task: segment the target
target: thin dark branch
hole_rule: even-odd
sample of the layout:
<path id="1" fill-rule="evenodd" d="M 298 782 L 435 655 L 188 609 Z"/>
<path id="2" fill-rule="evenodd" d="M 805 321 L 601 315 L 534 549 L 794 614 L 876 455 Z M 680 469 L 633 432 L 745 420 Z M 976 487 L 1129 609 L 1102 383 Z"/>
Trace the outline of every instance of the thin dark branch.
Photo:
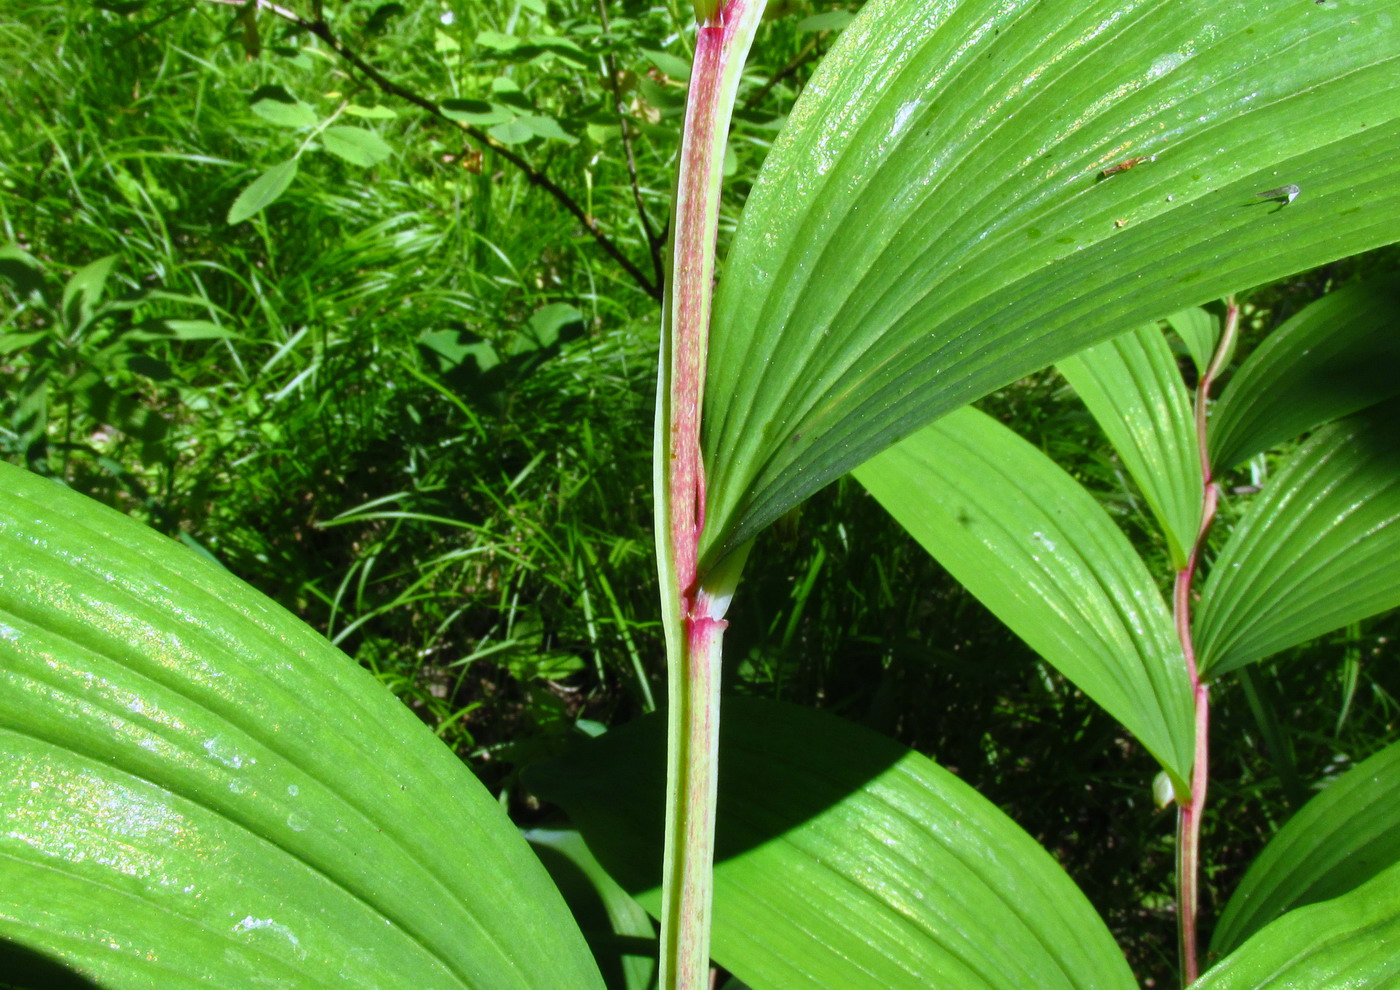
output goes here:
<path id="1" fill-rule="evenodd" d="M 751 110 L 761 102 L 777 84 L 793 74 L 806 62 L 823 54 L 817 48 L 829 32 L 821 31 L 809 40 L 795 56 L 791 59 L 760 88 L 752 93 L 743 103 L 744 110 Z"/>
<path id="2" fill-rule="evenodd" d="M 369 79 L 382 91 L 412 104 L 433 116 L 457 128 L 473 141 L 507 161 L 521 172 L 529 183 L 543 190 L 581 223 L 601 249 L 621 266 L 648 295 L 657 300 L 661 298 L 661 280 L 649 276 L 633 263 L 571 196 L 544 173 L 518 154 L 474 125 L 451 119 L 438 104 L 390 80 L 339 39 L 324 19 L 308 20 L 295 12 L 268 0 L 257 0 L 258 6 L 294 24 L 325 42 L 333 51 Z M 209 0 L 216 3 L 242 5 L 245 0 Z"/>
<path id="3" fill-rule="evenodd" d="M 664 274 L 662 249 L 665 237 L 654 229 L 641 194 L 630 126 L 621 92 L 617 66 L 611 50 L 607 50 L 604 55 L 605 66 L 618 120 L 629 180 L 637 212 L 647 240 L 652 261 L 655 281 L 659 284 L 664 281 Z M 611 30 L 607 9 L 607 0 L 598 0 L 600 23 L 605 34 L 610 34 Z"/>

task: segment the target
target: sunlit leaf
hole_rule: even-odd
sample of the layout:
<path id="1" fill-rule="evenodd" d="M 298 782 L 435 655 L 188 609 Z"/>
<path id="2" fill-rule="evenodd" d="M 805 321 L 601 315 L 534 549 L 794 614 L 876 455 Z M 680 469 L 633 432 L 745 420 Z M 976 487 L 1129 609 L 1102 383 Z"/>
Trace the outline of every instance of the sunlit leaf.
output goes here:
<path id="1" fill-rule="evenodd" d="M 54 482 L 0 464 L 0 887 L 0 938 L 55 956 L 106 986 L 256 986 L 262 984 L 373 987 L 600 987 L 586 946 L 553 885 L 500 806 L 424 725 L 368 674 L 303 624 L 211 562 Z"/>
<path id="2" fill-rule="evenodd" d="M 949 572 L 1034 649 L 1135 734 L 1172 775 L 1179 793 L 1184 793 L 1193 755 L 1192 705 L 1185 663 L 1167 607 L 1140 557 L 1090 494 L 1041 452 L 982 413 L 968 407 L 951 414 L 875 457 L 854 475 Z"/>
<path id="3" fill-rule="evenodd" d="M 1292 908 L 1327 900 L 1345 894 L 1400 861 L 1400 743 L 1395 743 L 1341 775 L 1283 826 L 1253 863 L 1223 911 L 1212 938 L 1212 953 L 1227 954 L 1265 925 Z"/>
<path id="4" fill-rule="evenodd" d="M 1323 5 L 1283 0 L 1227 5 L 1171 0 L 930 4 L 920 0 L 872 0 L 840 37 L 796 105 L 749 198 L 722 275 L 714 312 L 706 410 L 705 454 L 710 497 L 702 549 L 706 569 L 804 498 L 923 424 L 997 387 L 1129 327 L 1322 262 L 1394 240 L 1400 230 L 1400 170 L 1393 164 L 1400 126 L 1400 1 L 1380 0 Z M 1257 195 L 1287 181 L 1302 187 L 1293 203 Z M 1105 177 L 1104 170 L 1136 158 L 1138 164 Z"/>
<path id="5" fill-rule="evenodd" d="M 350 163 L 362 167 L 371 167 L 388 157 L 393 150 L 376 132 L 353 126 L 338 125 L 327 128 L 320 136 L 325 150 Z"/>
<path id="6" fill-rule="evenodd" d="M 1101 426 L 1139 488 L 1167 538 L 1171 562 L 1177 570 L 1184 566 L 1200 526 L 1203 491 L 1203 480 L 1191 402 L 1169 346 L 1155 324 L 1119 336 L 1060 361 L 1057 366 Z"/>
<path id="7" fill-rule="evenodd" d="M 1210 427 L 1211 456 L 1216 470 L 1227 469 L 1282 442 L 1296 438 L 1306 431 L 1399 393 L 1400 389 L 1400 279 L 1388 277 L 1352 284 L 1311 304 L 1272 333 L 1235 373 L 1212 416 Z"/>
<path id="8" fill-rule="evenodd" d="M 1203 671 L 1215 676 L 1400 604 L 1400 400 L 1391 400 L 1318 430 L 1264 487 L 1213 564 L 1193 626 L 1197 652 Z"/>
<path id="9" fill-rule="evenodd" d="M 1191 986 L 1193 990 L 1291 990 L 1295 988 L 1394 987 L 1400 976 L 1400 887 L 1400 863 L 1345 896 L 1292 911 L 1262 930 Z"/>
<path id="10" fill-rule="evenodd" d="M 728 698 L 723 703 L 713 953 L 720 963 L 756 990 L 929 988 L 1002 988 L 1135 987 L 1130 971 L 1103 923 L 1063 870 L 1025 832 L 968 786 L 928 759 L 886 738 L 827 714 L 758 699 Z M 649 716 L 607 734 L 531 775 L 531 784 L 567 808 L 600 861 L 653 912 L 657 913 L 664 776 L 664 720 Z"/>

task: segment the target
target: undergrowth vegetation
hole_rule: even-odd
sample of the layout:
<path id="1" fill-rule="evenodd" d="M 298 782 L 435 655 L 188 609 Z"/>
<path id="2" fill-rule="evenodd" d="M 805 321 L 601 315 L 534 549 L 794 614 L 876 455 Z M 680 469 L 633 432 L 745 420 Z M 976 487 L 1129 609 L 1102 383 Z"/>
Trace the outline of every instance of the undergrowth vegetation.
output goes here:
<path id="1" fill-rule="evenodd" d="M 381 86 L 310 31 L 265 12 L 251 29 L 237 5 L 134 1 L 86 5 L 40 2 L 0 14 L 0 225 L 0 455 L 116 507 L 201 551 L 299 615 L 389 685 L 528 824 L 552 817 L 517 781 L 521 769 L 657 706 L 664 678 L 650 505 L 658 277 L 691 44 L 688 3 L 486 0 L 408 5 L 350 2 L 326 11 L 341 43 L 393 83 L 440 106 L 437 117 Z M 824 708 L 899 739 L 961 775 L 1053 852 L 1104 915 L 1143 980 L 1172 980 L 1172 815 L 1153 806 L 1154 761 L 1131 736 L 966 594 L 857 484 L 843 479 L 764 534 L 731 618 L 727 690 Z M 1234 677 L 1215 699 L 1213 809 L 1206 822 L 1205 926 L 1271 833 L 1316 787 L 1395 738 L 1399 689 L 1393 616 L 1347 628 Z M 721 242 L 804 80 L 859 3 L 773 2 L 739 92 Z M 1139 493 L 1062 378 L 1046 371 L 981 402 L 1098 495 L 1167 585 L 1170 569 Z M 1309 302 L 1365 273 L 1397 268 L 1391 249 L 1244 296 L 1246 347 Z M 260 175 L 292 159 L 296 175 L 261 209 L 230 225 L 230 207 Z M 1221 513 L 1238 514 L 1273 462 L 1262 456 L 1235 477 Z M 371 132 L 385 153 L 334 152 L 334 127 Z"/>

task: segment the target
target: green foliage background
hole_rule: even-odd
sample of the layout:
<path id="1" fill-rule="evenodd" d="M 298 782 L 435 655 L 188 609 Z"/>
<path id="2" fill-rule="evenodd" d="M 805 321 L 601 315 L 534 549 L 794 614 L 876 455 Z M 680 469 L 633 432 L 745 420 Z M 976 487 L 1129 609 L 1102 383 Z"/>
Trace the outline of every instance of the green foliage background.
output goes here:
<path id="1" fill-rule="evenodd" d="M 650 532 L 650 442 L 658 310 L 653 294 L 599 248 L 580 222 L 508 160 L 404 100 L 382 92 L 311 34 L 264 12 L 254 44 L 237 6 L 135 2 L 7 4 L 0 12 L 0 225 L 0 456 L 62 480 L 198 548 L 311 623 L 374 672 L 455 749 L 527 825 L 552 816 L 516 780 L 522 768 L 653 707 L 663 669 Z M 1170 897 L 1172 816 L 1152 807 L 1153 762 L 1137 743 L 963 593 L 855 484 L 842 480 L 765 534 L 731 616 L 731 690 L 824 707 L 934 756 L 997 803 L 1053 852 L 1109 920 L 1141 978 L 1168 979 L 1175 962 Z M 448 108 L 553 179 L 644 274 L 666 221 L 689 41 L 689 4 L 570 0 L 464 0 L 426 4 L 337 3 L 325 15 L 341 40 L 394 82 Z M 1395 738 L 1399 688 L 1392 616 L 1325 638 L 1233 683 L 1215 697 L 1212 811 L 1206 825 L 1208 920 L 1264 841 L 1318 784 Z M 721 238 L 810 70 L 858 2 L 773 2 L 739 94 Z M 1049 371 L 996 393 L 982 404 L 1094 489 L 1165 581 L 1170 569 L 1144 503 L 1063 381 Z M 1247 348 L 1306 303 L 1362 274 L 1397 267 L 1393 249 L 1310 273 L 1247 296 Z M 283 195 L 244 223 L 228 224 L 229 207 L 257 175 L 297 154 L 297 172 Z M 392 152 L 368 167 L 345 159 L 316 128 L 331 122 L 375 133 Z M 308 106 L 314 125 L 289 128 L 260 99 Z M 1231 480 L 1248 487 L 1271 467 L 1256 457 Z"/>

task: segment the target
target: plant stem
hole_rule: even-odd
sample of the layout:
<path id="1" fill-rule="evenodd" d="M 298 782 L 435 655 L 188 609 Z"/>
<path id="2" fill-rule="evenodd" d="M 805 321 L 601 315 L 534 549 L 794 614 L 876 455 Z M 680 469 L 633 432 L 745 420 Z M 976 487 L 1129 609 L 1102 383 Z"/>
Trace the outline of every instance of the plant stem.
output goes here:
<path id="1" fill-rule="evenodd" d="M 1191 593 L 1199 562 L 1218 505 L 1219 487 L 1212 474 L 1207 435 L 1207 409 L 1211 387 L 1233 350 L 1240 311 L 1232 295 L 1227 299 L 1225 324 L 1212 360 L 1198 382 L 1194 407 L 1197 441 L 1203 485 L 1201 521 L 1186 564 L 1176 575 L 1173 599 L 1174 620 L 1190 677 L 1195 708 L 1194 757 L 1189 799 L 1179 810 L 1177 838 L 1177 863 L 1179 956 L 1183 985 L 1188 986 L 1199 977 L 1199 951 L 1197 929 L 1200 901 L 1200 828 L 1206 802 L 1209 776 L 1209 687 L 1200 674 L 1191 631 Z"/>
<path id="2" fill-rule="evenodd" d="M 700 432 L 724 147 L 740 73 L 766 0 L 728 0 L 709 11 L 699 27 L 681 146 L 663 324 L 654 474 L 659 569 L 668 660 L 668 780 L 659 986 L 667 990 L 700 990 L 709 980 L 709 928 L 711 907 L 723 615 L 743 560 L 722 564 L 724 573 L 706 577 L 698 574 L 699 542 L 704 520 L 705 488 Z"/>

